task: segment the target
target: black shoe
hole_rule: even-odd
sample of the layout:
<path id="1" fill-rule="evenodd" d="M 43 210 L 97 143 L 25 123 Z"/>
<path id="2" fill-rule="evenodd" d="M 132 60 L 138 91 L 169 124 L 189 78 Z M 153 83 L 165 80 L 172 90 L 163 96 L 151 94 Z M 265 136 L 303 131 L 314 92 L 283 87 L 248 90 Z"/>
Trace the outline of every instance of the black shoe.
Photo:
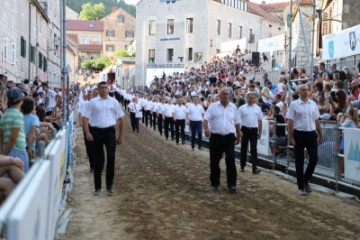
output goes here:
<path id="1" fill-rule="evenodd" d="M 96 189 L 94 193 L 94 196 L 100 196 L 101 192 L 101 189 Z"/>
<path id="2" fill-rule="evenodd" d="M 185 140 L 182 140 L 182 144 L 184 145 L 185 144 Z"/>
<path id="3" fill-rule="evenodd" d="M 240 172 L 242 173 L 246 172 L 244 170 L 244 168 L 240 168 Z"/>
<path id="4" fill-rule="evenodd" d="M 237 191 L 235 186 L 231 186 L 230 188 L 229 186 L 229 192 L 231 193 L 235 193 Z"/>
<path id="5" fill-rule="evenodd" d="M 219 186 L 212 186 L 211 188 L 212 192 L 218 192 L 219 190 Z"/>
<path id="6" fill-rule="evenodd" d="M 307 181 L 304 185 L 304 189 L 306 193 L 311 193 L 312 191 L 312 190 L 308 182 Z"/>
<path id="7" fill-rule="evenodd" d="M 114 191 L 113 186 L 111 186 L 107 187 L 108 194 L 109 193 L 114 193 Z"/>
<path id="8" fill-rule="evenodd" d="M 90 169 L 89 172 L 90 173 L 94 173 L 94 169 Z"/>
<path id="9" fill-rule="evenodd" d="M 179 142 L 176 142 L 176 145 L 179 145 Z"/>
<path id="10" fill-rule="evenodd" d="M 253 174 L 258 174 L 262 171 L 259 169 L 255 169 L 254 171 L 253 169 Z"/>

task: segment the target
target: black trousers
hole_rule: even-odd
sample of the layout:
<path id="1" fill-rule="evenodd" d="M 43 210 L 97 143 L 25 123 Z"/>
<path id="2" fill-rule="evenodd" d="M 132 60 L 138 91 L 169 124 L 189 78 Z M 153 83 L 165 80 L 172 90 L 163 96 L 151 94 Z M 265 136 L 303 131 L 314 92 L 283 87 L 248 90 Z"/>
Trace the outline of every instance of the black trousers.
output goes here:
<path id="1" fill-rule="evenodd" d="M 210 150 L 210 180 L 212 186 L 220 186 L 220 169 L 219 164 L 223 153 L 225 152 L 226 155 L 225 160 L 226 164 L 227 182 L 228 187 L 236 186 L 236 182 L 237 176 L 235 161 L 235 150 L 234 152 L 236 138 L 234 134 L 229 134 L 224 136 L 217 134 L 211 134 L 209 146 Z"/>
<path id="2" fill-rule="evenodd" d="M 89 160 L 90 168 L 92 171 L 94 168 L 94 159 L 92 149 L 92 142 L 91 142 L 86 139 L 86 135 L 84 130 L 83 132 L 84 134 L 84 138 L 86 150 L 87 155 Z"/>
<path id="3" fill-rule="evenodd" d="M 148 126 L 148 122 L 150 122 L 150 127 L 152 127 L 152 117 L 151 112 L 150 110 L 146 110 L 145 113 L 145 123 L 146 127 Z"/>
<path id="4" fill-rule="evenodd" d="M 159 114 L 158 117 L 158 128 L 160 135 L 162 135 L 163 125 L 163 123 L 162 114 Z"/>
<path id="5" fill-rule="evenodd" d="M 294 134 L 295 146 L 294 145 L 295 162 L 297 179 L 298 189 L 304 189 L 304 183 L 310 181 L 315 169 L 318 159 L 318 148 L 317 135 L 316 131 L 306 132 L 294 130 Z M 304 175 L 304 149 L 305 147 L 309 155 L 309 163 L 306 170 Z"/>
<path id="6" fill-rule="evenodd" d="M 137 131 L 138 133 L 139 131 L 139 118 L 137 118 L 136 119 L 135 114 L 134 112 L 130 112 L 130 116 L 131 124 L 133 132 Z"/>
<path id="7" fill-rule="evenodd" d="M 143 116 L 142 117 L 142 123 L 145 123 L 145 109 L 142 109 Z"/>
<path id="8" fill-rule="evenodd" d="M 104 146 L 105 144 L 106 153 L 107 157 L 106 170 L 106 186 L 109 187 L 113 184 L 115 161 L 116 140 L 115 131 L 115 127 L 101 128 L 90 127 L 90 131 L 93 136 L 93 141 L 92 148 L 94 156 L 94 181 L 95 189 L 101 189 L 102 185 L 102 181 L 101 177 L 104 166 L 105 161 Z"/>
<path id="9" fill-rule="evenodd" d="M 153 111 L 152 116 L 153 120 L 152 118 L 153 129 L 156 130 L 157 120 L 157 115 L 155 111 L 154 113 Z"/>
<path id="10" fill-rule="evenodd" d="M 181 119 L 183 120 L 176 120 L 175 123 L 175 131 L 176 139 L 176 143 L 179 143 L 179 138 L 181 132 L 181 139 L 183 143 L 185 140 L 185 119 Z"/>
<path id="11" fill-rule="evenodd" d="M 174 139 L 174 121 L 172 117 L 165 117 L 164 123 L 164 127 L 165 135 L 166 139 L 168 139 L 169 133 L 169 128 L 170 126 L 171 138 L 172 139 Z"/>
<path id="12" fill-rule="evenodd" d="M 248 128 L 243 126 L 241 129 L 243 135 L 241 143 L 241 156 L 240 160 L 241 164 L 240 164 L 242 169 L 245 168 L 247 157 L 248 142 L 250 141 L 250 151 L 251 155 L 252 171 L 256 170 L 257 164 L 257 142 L 258 128 Z"/>

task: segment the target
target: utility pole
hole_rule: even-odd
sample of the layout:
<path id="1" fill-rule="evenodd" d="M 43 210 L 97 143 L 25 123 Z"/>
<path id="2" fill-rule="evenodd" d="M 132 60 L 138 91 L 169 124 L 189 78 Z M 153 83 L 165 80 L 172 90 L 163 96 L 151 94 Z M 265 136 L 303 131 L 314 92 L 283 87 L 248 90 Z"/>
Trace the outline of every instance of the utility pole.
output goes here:
<path id="1" fill-rule="evenodd" d="M 289 69 L 289 74 L 288 81 L 289 89 L 291 89 L 291 76 L 292 58 L 292 24 L 293 6 L 293 0 L 290 0 L 290 14 L 288 18 L 288 24 L 290 29 L 289 44 L 288 43 L 289 49 L 289 61 L 288 65 Z"/>
<path id="2" fill-rule="evenodd" d="M 315 30 L 315 26 L 316 8 L 316 0 L 313 0 L 313 11 L 312 34 L 312 43 L 311 45 L 312 49 L 311 54 L 310 69 L 309 74 L 312 74 L 308 77 L 310 77 L 310 92 L 312 92 L 313 88 L 314 78 L 313 80 L 313 75 L 314 57 L 314 46 Z"/>
<path id="3" fill-rule="evenodd" d="M 61 38 L 61 64 L 60 64 L 62 75 L 63 100 L 63 120 L 68 122 L 69 118 L 69 91 L 68 87 L 69 84 L 67 75 L 66 60 L 66 25 L 65 27 L 66 21 L 66 17 L 65 13 L 66 9 L 66 0 L 60 0 L 60 17 L 61 25 L 60 29 L 61 33 L 60 32 Z"/>

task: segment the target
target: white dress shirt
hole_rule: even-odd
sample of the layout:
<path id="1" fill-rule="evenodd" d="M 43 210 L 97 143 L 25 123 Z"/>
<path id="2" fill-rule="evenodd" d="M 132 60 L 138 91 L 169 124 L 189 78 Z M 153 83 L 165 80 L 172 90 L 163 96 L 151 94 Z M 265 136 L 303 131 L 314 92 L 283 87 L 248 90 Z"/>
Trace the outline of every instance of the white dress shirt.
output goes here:
<path id="1" fill-rule="evenodd" d="M 153 104 L 154 103 L 150 100 L 147 100 L 144 107 L 146 111 L 148 111 L 152 110 Z"/>
<path id="2" fill-rule="evenodd" d="M 45 94 L 45 96 L 46 112 L 50 112 L 51 111 L 55 108 L 56 104 L 55 95 L 56 97 L 56 92 L 54 90 L 50 89 L 48 89 L 48 90 Z"/>
<path id="3" fill-rule="evenodd" d="M 182 105 L 177 105 L 174 107 L 175 119 L 178 120 L 184 120 L 186 116 L 186 106 Z"/>
<path id="4" fill-rule="evenodd" d="M 158 102 L 153 102 L 152 109 L 150 110 L 154 113 L 156 113 L 158 108 L 158 106 L 161 104 Z"/>
<path id="5" fill-rule="evenodd" d="M 254 104 L 251 106 L 247 105 L 249 104 L 245 104 L 241 106 L 238 111 L 240 119 L 240 125 L 249 128 L 258 128 L 258 121 L 263 119 L 263 115 L 261 109 L 258 105 Z"/>
<path id="6" fill-rule="evenodd" d="M 157 114 L 162 114 L 164 109 L 165 104 L 161 103 L 159 103 L 157 109 Z"/>
<path id="7" fill-rule="evenodd" d="M 203 119 L 204 109 L 201 105 L 197 104 L 198 105 L 193 104 L 189 104 L 188 108 L 187 109 L 187 113 L 189 113 L 189 120 L 192 121 L 202 121 Z"/>
<path id="8" fill-rule="evenodd" d="M 235 125 L 240 124 L 240 118 L 236 107 L 233 103 L 229 103 L 226 107 L 226 109 L 220 102 L 216 102 L 212 104 L 211 104 L 207 110 L 204 119 L 208 121 L 209 125 L 210 132 L 213 133 L 218 134 L 225 135 L 233 133 L 235 134 L 236 130 Z"/>
<path id="9" fill-rule="evenodd" d="M 132 102 L 128 104 L 128 107 L 130 111 L 131 112 L 135 113 L 141 111 L 141 109 L 142 109 L 140 104 L 138 103 L 137 103 Z"/>
<path id="10" fill-rule="evenodd" d="M 118 119 L 123 117 L 124 113 L 121 109 L 119 103 L 113 98 L 108 96 L 104 99 L 99 96 L 90 100 L 87 105 L 83 115 L 89 119 L 90 126 L 100 128 L 105 128 L 115 126 Z"/>
<path id="11" fill-rule="evenodd" d="M 163 109 L 163 113 L 165 116 L 166 117 L 171 117 L 171 119 L 173 115 L 172 115 L 174 112 L 174 106 L 170 104 L 165 104 Z"/>
<path id="12" fill-rule="evenodd" d="M 304 102 L 299 98 L 291 103 L 288 111 L 286 115 L 287 118 L 293 120 L 294 124 L 294 128 L 295 130 L 308 132 L 316 130 L 316 126 L 315 121 L 319 119 L 320 116 L 318 108 L 316 103 L 310 99 L 306 102 Z"/>

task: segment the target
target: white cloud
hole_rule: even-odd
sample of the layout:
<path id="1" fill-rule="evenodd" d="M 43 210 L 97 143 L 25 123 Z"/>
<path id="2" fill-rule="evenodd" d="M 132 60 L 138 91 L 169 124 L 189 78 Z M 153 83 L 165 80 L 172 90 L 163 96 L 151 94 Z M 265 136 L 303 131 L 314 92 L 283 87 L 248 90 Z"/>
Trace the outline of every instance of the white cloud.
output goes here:
<path id="1" fill-rule="evenodd" d="M 140 0 L 126 0 L 124 1 L 128 4 L 133 4 L 133 5 L 137 4 Z"/>

